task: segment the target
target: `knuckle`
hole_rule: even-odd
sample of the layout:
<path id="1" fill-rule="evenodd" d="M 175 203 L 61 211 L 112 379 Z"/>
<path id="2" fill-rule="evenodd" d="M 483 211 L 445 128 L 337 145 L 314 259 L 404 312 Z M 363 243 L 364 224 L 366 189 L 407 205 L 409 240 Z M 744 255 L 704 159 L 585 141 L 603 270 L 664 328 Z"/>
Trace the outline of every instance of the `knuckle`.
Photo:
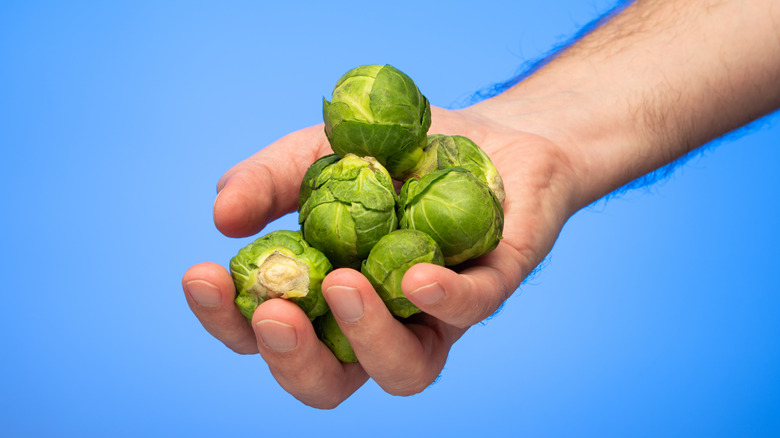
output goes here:
<path id="1" fill-rule="evenodd" d="M 422 367 L 416 367 L 414 370 L 407 372 L 403 378 L 391 384 L 382 385 L 383 389 L 391 395 L 400 396 L 411 396 L 422 392 L 435 380 L 436 376 L 430 377 L 428 371 Z"/>
<path id="2" fill-rule="evenodd" d="M 342 400 L 336 400 L 316 401 L 308 402 L 304 400 L 300 400 L 305 404 L 310 407 L 322 410 L 331 410 L 337 408 L 341 404 Z"/>
<path id="3" fill-rule="evenodd" d="M 485 290 L 481 288 L 474 287 L 468 292 L 454 301 L 447 313 L 449 317 L 442 318 L 448 323 L 462 329 L 467 328 L 480 322 L 487 318 L 494 312 L 498 305 L 494 296 L 489 290 Z"/>
<path id="4" fill-rule="evenodd" d="M 226 344 L 231 350 L 238 354 L 245 355 L 250 355 L 257 354 L 259 351 L 257 347 L 256 343 L 252 342 L 253 343 L 246 343 L 238 344 L 234 345 Z"/>
<path id="5" fill-rule="evenodd" d="M 414 395 L 420 393 L 425 390 L 430 382 L 424 382 L 415 380 L 404 383 L 398 386 L 394 386 L 390 388 L 384 388 L 389 394 L 397 396 L 401 396 L 405 397 Z"/>

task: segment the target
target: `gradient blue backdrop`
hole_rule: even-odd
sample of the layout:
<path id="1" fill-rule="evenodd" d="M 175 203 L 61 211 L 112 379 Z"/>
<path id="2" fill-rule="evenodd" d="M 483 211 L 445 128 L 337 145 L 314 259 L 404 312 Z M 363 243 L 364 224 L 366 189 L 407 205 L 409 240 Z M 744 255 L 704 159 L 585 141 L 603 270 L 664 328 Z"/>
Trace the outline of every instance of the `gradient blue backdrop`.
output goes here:
<path id="1" fill-rule="evenodd" d="M 152 1 L 84 2 L 5 1 L 0 4 L 0 158 L 2 304 L 0 308 L 0 437 L 89 436 L 377 436 L 778 436 L 780 429 L 780 288 L 777 284 L 780 211 L 780 127 L 773 117 L 696 157 L 663 182 L 587 208 L 570 219 L 543 270 L 521 288 L 494 319 L 469 331 L 455 346 L 439 381 L 419 396 L 391 397 L 371 382 L 333 412 L 305 407 L 279 388 L 259 356 L 237 356 L 205 332 L 188 309 L 179 285 L 182 273 L 195 262 L 226 262 L 247 240 L 222 237 L 212 224 L 211 210 L 217 179 L 231 166 L 286 133 L 321 121 L 321 101 L 344 71 L 361 64 L 390 63 L 410 74 L 435 106 L 463 107 L 474 92 L 511 77 L 523 63 L 537 58 L 612 5 L 607 0 L 545 2 L 312 2 L 265 5 L 260 2 Z M 272 227 L 295 227 L 295 217 L 286 217 Z"/>

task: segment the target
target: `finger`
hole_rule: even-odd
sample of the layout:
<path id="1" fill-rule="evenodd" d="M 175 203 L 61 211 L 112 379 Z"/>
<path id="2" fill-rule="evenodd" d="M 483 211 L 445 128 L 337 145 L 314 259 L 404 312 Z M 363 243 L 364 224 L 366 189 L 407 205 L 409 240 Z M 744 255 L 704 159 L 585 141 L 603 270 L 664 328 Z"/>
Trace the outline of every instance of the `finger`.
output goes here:
<path id="1" fill-rule="evenodd" d="M 283 388 L 299 400 L 310 406 L 323 409 L 334 408 L 358 389 L 369 378 L 358 363 L 342 364 L 318 338 L 314 331 L 312 324 L 302 310 L 292 302 L 281 299 L 272 299 L 261 304 L 253 315 L 252 324 L 256 332 L 257 346 L 275 378 Z"/>
<path id="2" fill-rule="evenodd" d="M 215 224 L 222 233 L 231 237 L 244 237 L 258 233 L 267 223 L 296 209 L 300 184 L 307 169 L 318 157 L 331 153 L 321 125 L 317 125 L 291 134 L 264 148 L 254 155 L 233 167 L 220 180 L 217 187 L 218 191 L 213 210 Z"/>
<path id="3" fill-rule="evenodd" d="M 348 339 L 363 369 L 388 393 L 396 395 L 409 395 L 421 392 L 435 380 L 444 366 L 450 347 L 464 331 L 431 319 L 419 324 L 411 324 L 407 327 L 392 316 L 367 279 L 358 272 L 350 269 L 339 269 L 331 273 L 323 282 L 323 293 L 342 331 Z"/>
<path id="4" fill-rule="evenodd" d="M 478 323 L 493 314 L 514 291 L 524 274 L 519 272 L 517 258 L 511 248 L 501 243 L 495 250 L 459 273 L 447 268 L 431 264 L 419 264 L 412 267 L 406 272 L 402 281 L 402 289 L 406 297 L 424 312 L 454 326 L 465 328 Z"/>
<path id="5" fill-rule="evenodd" d="M 190 268 L 183 276 L 182 284 L 186 299 L 191 309 L 206 330 L 230 348 L 238 353 L 249 354 L 258 353 L 254 334 L 246 319 L 234 304 L 235 290 L 233 281 L 229 273 L 222 267 L 214 263 L 201 263 Z"/>

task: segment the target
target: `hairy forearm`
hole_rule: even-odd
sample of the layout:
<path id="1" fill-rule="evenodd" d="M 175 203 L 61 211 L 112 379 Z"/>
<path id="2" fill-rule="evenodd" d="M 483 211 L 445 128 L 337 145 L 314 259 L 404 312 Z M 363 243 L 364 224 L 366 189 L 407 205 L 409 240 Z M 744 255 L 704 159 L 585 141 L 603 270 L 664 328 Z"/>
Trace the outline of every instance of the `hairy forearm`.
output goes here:
<path id="1" fill-rule="evenodd" d="M 775 0 L 740 1 L 736 0 L 639 0 L 564 51 L 532 75 L 504 93 L 475 106 L 475 110 L 502 123 L 544 135 L 567 150 L 580 181 L 582 203 L 587 204 L 621 186 L 676 159 L 697 147 L 780 107 L 780 4 Z"/>

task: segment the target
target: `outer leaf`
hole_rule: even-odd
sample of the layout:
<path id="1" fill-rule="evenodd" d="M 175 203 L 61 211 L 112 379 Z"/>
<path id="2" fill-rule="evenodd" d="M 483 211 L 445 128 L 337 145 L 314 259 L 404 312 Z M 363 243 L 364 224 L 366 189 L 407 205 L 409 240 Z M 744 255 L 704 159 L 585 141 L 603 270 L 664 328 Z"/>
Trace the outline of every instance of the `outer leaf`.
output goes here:
<path id="1" fill-rule="evenodd" d="M 315 331 L 320 339 L 334 354 L 341 362 L 350 363 L 359 362 L 348 340 L 341 330 L 335 318 L 331 312 L 328 312 L 315 320 L 314 325 Z"/>
<path id="2" fill-rule="evenodd" d="M 502 205 L 505 199 L 505 193 L 502 179 L 489 157 L 478 145 L 466 137 L 460 136 L 450 136 L 435 134 L 428 136 L 428 142 L 424 152 L 425 156 L 418 166 L 410 173 L 409 178 L 419 178 L 434 171 L 455 167 L 463 168 L 471 172 L 481 180 L 486 183 Z"/>
<path id="3" fill-rule="evenodd" d="M 427 102 L 414 83 L 408 76 L 393 67 L 388 65 L 378 71 L 377 75 L 370 94 L 370 104 L 375 120 L 383 120 L 392 121 L 398 125 L 415 126 L 420 125 L 421 118 L 419 109 L 424 107 Z"/>
<path id="4" fill-rule="evenodd" d="M 381 165 L 370 157 L 362 159 L 351 154 L 348 154 L 337 163 L 325 168 L 316 179 L 315 188 L 300 210 L 299 218 L 305 238 L 314 247 L 324 252 L 336 267 L 350 267 L 358 269 L 362 260 L 367 256 L 372 246 L 385 234 L 397 228 L 397 218 L 395 214 L 396 195 L 390 176 Z"/>
<path id="5" fill-rule="evenodd" d="M 351 153 L 360 156 L 370 156 L 375 158 L 386 167 L 392 178 L 403 179 L 405 175 L 410 169 L 414 168 L 423 156 L 423 147 L 426 136 L 424 132 L 418 128 L 411 128 L 396 124 L 378 123 L 369 124 L 354 120 L 344 120 L 330 130 L 329 139 L 332 149 L 341 156 Z"/>
<path id="6" fill-rule="evenodd" d="M 405 318 L 419 312 L 418 308 L 405 297 L 401 288 L 401 282 L 404 275 L 409 268 L 418 263 L 431 263 L 443 266 L 444 262 L 443 254 L 434 239 L 421 231 L 409 229 L 400 229 L 386 235 L 375 244 L 366 260 L 362 264 L 361 271 L 367 278 L 392 313 L 397 316 Z"/>
<path id="7" fill-rule="evenodd" d="M 334 151 L 343 156 L 349 153 L 377 158 L 395 179 L 404 179 L 406 175 L 423 158 L 422 151 L 426 142 L 426 135 L 430 125 L 430 104 L 408 76 L 391 66 L 362 66 L 348 72 L 339 80 L 333 93 L 332 103 L 323 99 L 323 116 L 325 123 L 325 132 Z"/>
<path id="8" fill-rule="evenodd" d="M 299 215 L 299 220 L 304 219 L 302 223 L 302 231 L 308 242 L 323 252 L 335 267 L 350 267 L 359 262 L 356 225 L 350 210 L 351 205 L 342 203 L 334 200 L 334 201 L 321 204 L 313 208 L 308 216 Z M 314 193 L 330 192 L 326 187 Z M 314 195 L 309 200 L 316 200 Z"/>
<path id="9" fill-rule="evenodd" d="M 304 175 L 299 192 L 298 209 L 300 210 L 305 202 L 309 197 L 314 188 L 316 179 L 323 170 L 325 168 L 339 161 L 340 157 L 335 154 L 330 154 L 317 159 L 309 168 Z"/>
<path id="10" fill-rule="evenodd" d="M 495 248 L 502 236 L 503 226 L 503 211 L 500 204 L 488 187 L 473 174 L 461 168 L 448 168 L 423 176 L 420 180 L 410 179 L 402 187 L 399 203 L 400 228 L 417 229 L 430 235 L 439 245 L 444 255 L 445 265 L 451 266 L 485 254 Z"/>
<path id="11" fill-rule="evenodd" d="M 357 245 L 358 249 L 357 258 L 361 261 L 368 257 L 370 251 L 373 247 L 382 237 L 398 228 L 398 221 L 395 212 L 395 205 L 390 206 L 387 210 L 374 210 L 365 208 L 359 204 L 352 204 L 352 216 L 355 220 L 357 237 Z M 360 263 L 351 266 L 357 269 L 360 267 Z"/>

